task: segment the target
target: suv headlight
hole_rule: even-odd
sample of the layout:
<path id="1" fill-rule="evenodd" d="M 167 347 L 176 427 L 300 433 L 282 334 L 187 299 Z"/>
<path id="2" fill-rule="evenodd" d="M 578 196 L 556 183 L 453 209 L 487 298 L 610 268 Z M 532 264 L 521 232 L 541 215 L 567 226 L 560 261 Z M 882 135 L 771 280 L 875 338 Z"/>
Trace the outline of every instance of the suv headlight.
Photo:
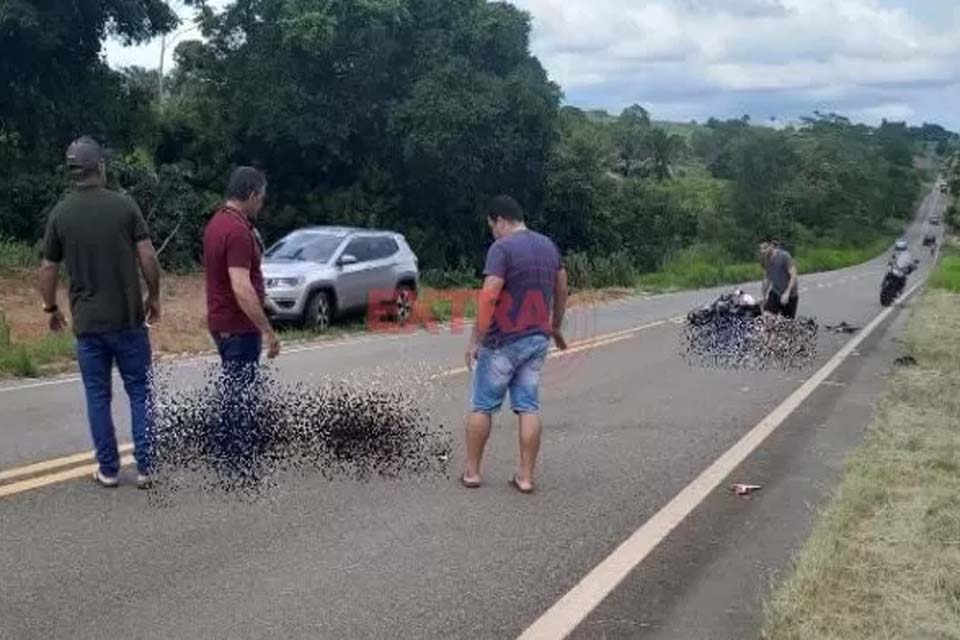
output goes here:
<path id="1" fill-rule="evenodd" d="M 265 279 L 265 284 L 266 288 L 274 289 L 277 288 L 291 288 L 301 286 L 306 279 L 302 276 L 299 277 L 281 278 L 269 278 Z"/>

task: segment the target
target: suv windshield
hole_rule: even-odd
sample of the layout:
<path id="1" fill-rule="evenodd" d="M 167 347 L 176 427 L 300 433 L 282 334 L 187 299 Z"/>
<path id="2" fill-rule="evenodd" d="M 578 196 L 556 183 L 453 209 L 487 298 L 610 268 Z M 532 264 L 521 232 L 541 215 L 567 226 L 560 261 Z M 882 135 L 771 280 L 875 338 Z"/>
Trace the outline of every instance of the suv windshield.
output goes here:
<path id="1" fill-rule="evenodd" d="M 318 233 L 299 233 L 288 236 L 271 247 L 266 254 L 267 258 L 284 260 L 307 261 L 322 263 L 328 262 L 343 239 L 333 235 Z"/>

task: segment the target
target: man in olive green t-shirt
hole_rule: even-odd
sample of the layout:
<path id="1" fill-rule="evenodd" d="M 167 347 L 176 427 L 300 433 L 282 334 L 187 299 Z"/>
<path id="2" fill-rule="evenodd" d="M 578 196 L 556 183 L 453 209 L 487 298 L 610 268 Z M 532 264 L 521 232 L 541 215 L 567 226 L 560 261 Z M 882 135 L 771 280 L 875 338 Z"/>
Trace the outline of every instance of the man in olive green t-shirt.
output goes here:
<path id="1" fill-rule="evenodd" d="M 43 264 L 39 272 L 40 288 L 51 331 L 61 332 L 67 323 L 56 303 L 57 278 L 60 264 L 64 264 L 69 280 L 69 299 L 74 331 L 77 341 L 77 357 L 85 389 L 89 422 L 99 466 L 94 479 L 105 487 L 117 487 L 120 462 L 115 431 L 111 416 L 112 370 L 115 361 L 130 400 L 134 452 L 139 472 L 138 485 L 145 488 L 149 483 L 150 464 L 147 402 L 151 349 L 146 324 L 160 319 L 159 289 L 160 269 L 145 221 L 137 204 L 127 196 L 105 189 L 105 156 L 99 144 L 91 138 L 83 137 L 71 144 L 67 152 L 67 162 L 75 188 L 59 202 L 49 216 L 43 246 Z M 141 272 L 147 285 L 148 294 L 144 303 L 140 281 Z"/>

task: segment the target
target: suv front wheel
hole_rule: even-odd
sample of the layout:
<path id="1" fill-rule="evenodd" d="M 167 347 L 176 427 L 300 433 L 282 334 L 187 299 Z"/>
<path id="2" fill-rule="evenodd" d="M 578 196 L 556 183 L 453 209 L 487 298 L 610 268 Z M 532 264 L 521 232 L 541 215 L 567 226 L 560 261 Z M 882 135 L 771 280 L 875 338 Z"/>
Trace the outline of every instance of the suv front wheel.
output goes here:
<path id="1" fill-rule="evenodd" d="M 330 326 L 332 318 L 332 307 L 329 293 L 323 291 L 319 291 L 311 295 L 307 303 L 304 316 L 304 320 L 305 328 L 320 333 L 327 331 Z"/>
<path id="2" fill-rule="evenodd" d="M 398 324 L 403 325 L 409 320 L 413 313 L 414 305 L 416 301 L 416 293 L 410 286 L 403 284 L 397 288 L 394 304 L 393 316 Z"/>

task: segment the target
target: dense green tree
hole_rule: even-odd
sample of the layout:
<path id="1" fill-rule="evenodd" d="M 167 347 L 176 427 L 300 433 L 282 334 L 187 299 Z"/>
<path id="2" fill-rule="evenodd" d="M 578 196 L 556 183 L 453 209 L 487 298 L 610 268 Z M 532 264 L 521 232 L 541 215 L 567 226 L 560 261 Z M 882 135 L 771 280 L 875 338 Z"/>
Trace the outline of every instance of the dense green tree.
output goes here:
<path id="1" fill-rule="evenodd" d="M 582 275 L 597 271 L 596 283 L 628 280 L 636 269 L 652 270 L 674 257 L 701 250 L 712 256 L 751 259 L 757 238 L 774 236 L 793 246 L 860 244 L 901 229 L 920 187 L 914 155 L 949 152 L 960 140 L 940 126 L 886 122 L 874 129 L 832 113 L 815 113 L 793 129 L 777 130 L 752 124 L 749 117 L 695 124 L 689 141 L 653 124 L 646 109 L 634 104 L 617 115 L 560 106 L 562 94 L 530 51 L 530 17 L 510 3 L 481 0 L 234 0 L 218 13 L 194 0 L 204 38 L 178 44 L 175 69 L 165 77 L 164 101 L 158 101 L 156 70 L 107 68 L 101 56 L 102 40 L 110 34 L 135 43 L 172 29 L 178 20 L 163 0 L 10 0 L 0 3 L 0 77 L 5 91 L 0 106 L 0 160 L 8 170 L 0 179 L 0 234 L 35 242 L 43 228 L 43 215 L 66 187 L 59 166 L 65 144 L 78 133 L 93 133 L 107 142 L 114 154 L 111 181 L 141 201 L 166 265 L 187 268 L 198 259 L 200 232 L 234 164 L 255 164 L 267 171 L 271 185 L 263 225 L 268 241 L 305 224 L 336 223 L 395 228 L 407 234 L 425 269 L 479 269 L 490 238 L 480 211 L 483 201 L 503 191 L 522 200 L 533 226 L 552 235 Z"/>
<path id="2" fill-rule="evenodd" d="M 644 161 L 648 158 L 647 140 L 651 129 L 651 120 L 648 111 L 639 105 L 633 105 L 622 112 L 613 126 L 613 137 L 616 153 L 616 170 L 624 177 L 629 177 L 641 172 Z"/>
<path id="3" fill-rule="evenodd" d="M 0 82 L 4 96 L 0 106 L 0 122 L 4 131 L 16 135 L 16 150 L 22 157 L 45 162 L 51 157 L 51 148 L 59 148 L 71 137 L 82 131 L 95 132 L 120 144 L 132 143 L 136 133 L 123 120 L 130 115 L 128 109 L 137 107 L 122 79 L 107 68 L 100 55 L 103 41 L 109 34 L 130 43 L 141 42 L 172 28 L 177 22 L 176 16 L 163 0 L 77 0 L 70 2 L 55 2 L 47 0 L 10 0 L 0 4 Z"/>
<path id="4" fill-rule="evenodd" d="M 297 223 L 353 220 L 402 227 L 425 258 L 436 264 L 456 264 L 461 255 L 477 256 L 486 234 L 477 205 L 500 190 L 514 194 L 531 210 L 539 210 L 543 202 L 544 173 L 555 138 L 559 91 L 529 52 L 530 17 L 510 4 L 479 0 L 375 0 L 335 3 L 305 0 L 237 0 L 220 15 L 209 16 L 203 25 L 210 44 L 177 49 L 181 67 L 172 100 L 176 115 L 167 126 L 162 151 L 166 162 L 186 153 L 196 164 L 223 175 L 231 163 L 255 163 L 270 174 L 272 201 L 266 229 L 275 235 Z M 335 204 L 357 203 L 359 185 L 375 184 L 374 204 L 366 218 Z"/>
<path id="5" fill-rule="evenodd" d="M 150 99 L 132 77 L 109 70 L 100 55 L 104 38 L 111 35 L 129 43 L 142 42 L 175 26 L 178 18 L 162 0 L 76 0 L 68 2 L 45 0 L 8 0 L 0 4 L 0 151 L 7 172 L 0 180 L 0 232 L 31 240 L 36 239 L 43 230 L 42 214 L 58 196 L 64 184 L 54 169 L 62 163 L 62 152 L 71 139 L 83 133 L 96 135 L 119 154 L 151 139 L 153 129 Z"/>

